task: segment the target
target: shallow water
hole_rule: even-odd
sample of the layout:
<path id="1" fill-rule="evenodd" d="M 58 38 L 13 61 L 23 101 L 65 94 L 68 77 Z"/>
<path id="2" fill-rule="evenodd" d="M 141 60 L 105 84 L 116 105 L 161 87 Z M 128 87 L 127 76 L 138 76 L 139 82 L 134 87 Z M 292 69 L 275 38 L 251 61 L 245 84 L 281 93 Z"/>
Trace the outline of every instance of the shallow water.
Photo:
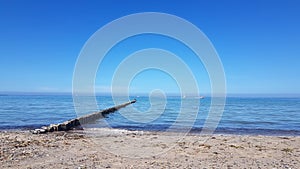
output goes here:
<path id="1" fill-rule="evenodd" d="M 137 101 L 134 105 L 124 108 L 117 112 L 110 114 L 103 119 L 99 119 L 94 123 L 87 126 L 92 127 L 108 127 L 132 130 L 169 131 L 169 129 L 181 131 L 185 131 L 191 127 L 191 132 L 195 133 L 200 132 L 207 117 L 210 106 L 210 98 L 201 99 L 189 98 L 184 99 L 184 107 L 180 110 L 183 99 L 174 96 L 168 98 L 165 105 L 161 98 L 152 98 L 150 103 L 149 97 L 138 97 Z M 244 134 L 284 135 L 300 135 L 300 98 L 227 98 L 224 112 L 215 133 Z M 9 95 L 5 96 L 0 96 L 0 130 L 13 129 L 30 129 L 40 127 L 44 125 L 59 123 L 76 117 L 96 110 L 89 110 L 88 106 L 85 112 L 75 112 L 72 96 L 48 96 L 44 95 L 40 96 L 34 95 Z M 97 100 L 99 109 L 111 107 L 115 104 L 110 96 L 97 96 Z M 199 111 L 196 110 L 199 105 Z"/>

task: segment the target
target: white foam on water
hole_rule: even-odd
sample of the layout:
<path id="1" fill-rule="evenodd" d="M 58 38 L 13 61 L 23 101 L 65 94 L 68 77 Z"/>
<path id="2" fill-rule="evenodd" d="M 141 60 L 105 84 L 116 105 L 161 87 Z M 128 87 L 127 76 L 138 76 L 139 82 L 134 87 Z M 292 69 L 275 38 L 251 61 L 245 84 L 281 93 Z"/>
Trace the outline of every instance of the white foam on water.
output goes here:
<path id="1" fill-rule="evenodd" d="M 131 135 L 143 135 L 144 133 L 144 131 L 134 131 L 123 129 L 104 128 L 88 128 L 84 129 L 84 131 L 86 134 L 98 137 L 101 136 L 116 136 L 129 135 L 133 134 Z"/>

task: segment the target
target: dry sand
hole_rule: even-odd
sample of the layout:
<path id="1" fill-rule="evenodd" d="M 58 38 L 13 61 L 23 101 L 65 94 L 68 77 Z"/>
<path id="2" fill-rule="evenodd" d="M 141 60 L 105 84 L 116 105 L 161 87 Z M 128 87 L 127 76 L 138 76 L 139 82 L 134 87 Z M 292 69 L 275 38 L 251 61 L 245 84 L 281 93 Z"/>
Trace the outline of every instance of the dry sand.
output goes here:
<path id="1" fill-rule="evenodd" d="M 215 135 L 211 136 L 188 135 L 178 140 L 178 133 L 140 132 L 132 132 L 120 130 L 112 130 L 106 129 L 89 132 L 57 132 L 38 135 L 34 135 L 28 132 L 20 131 L 0 132 L 1 139 L 0 160 L 0 168 L 106 168 L 293 168 L 297 169 L 300 168 L 300 137 L 266 136 Z"/>

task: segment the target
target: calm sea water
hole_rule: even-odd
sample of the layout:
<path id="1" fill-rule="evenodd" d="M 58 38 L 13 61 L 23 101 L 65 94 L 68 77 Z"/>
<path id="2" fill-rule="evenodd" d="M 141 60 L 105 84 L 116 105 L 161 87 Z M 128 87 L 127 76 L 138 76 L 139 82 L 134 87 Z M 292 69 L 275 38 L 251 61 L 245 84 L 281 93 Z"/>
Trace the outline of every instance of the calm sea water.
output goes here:
<path id="1" fill-rule="evenodd" d="M 300 98 L 227 98 L 224 113 L 215 133 L 234 134 L 253 134 L 276 135 L 300 135 Z M 59 123 L 77 117 L 74 108 L 72 96 L 47 96 L 25 95 L 21 96 L 15 95 L 7 95 L 5 96 L 0 96 L 0 130 L 15 129 L 31 129 L 40 127 L 46 125 Z M 165 107 L 162 105 L 162 101 L 159 98 L 151 100 L 151 105 L 148 97 L 138 97 L 136 103 L 132 106 L 141 112 L 133 114 L 129 108 L 125 108 L 117 112 L 108 115 L 106 118 L 97 120 L 95 123 L 90 125 L 90 127 L 104 127 L 107 123 L 110 127 L 134 130 L 153 130 L 157 131 L 166 130 L 171 127 L 178 118 L 180 111 L 181 101 L 181 97 L 168 97 Z M 192 128 L 191 132 L 200 132 L 207 117 L 210 106 L 210 98 L 207 98 L 199 100 L 191 99 L 187 101 L 188 105 L 184 110 L 185 116 L 189 119 L 188 115 L 194 113 L 197 106 L 195 103 L 200 105 L 200 109 L 195 118 L 195 122 L 191 124 Z M 114 106 L 112 98 L 108 96 L 97 96 L 98 108 L 102 109 Z"/>

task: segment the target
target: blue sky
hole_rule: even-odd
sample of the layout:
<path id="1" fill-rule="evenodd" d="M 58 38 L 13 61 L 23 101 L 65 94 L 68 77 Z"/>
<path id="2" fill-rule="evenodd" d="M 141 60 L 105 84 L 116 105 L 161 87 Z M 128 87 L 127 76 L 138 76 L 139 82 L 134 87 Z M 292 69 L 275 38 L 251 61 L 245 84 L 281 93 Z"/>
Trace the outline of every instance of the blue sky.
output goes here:
<path id="1" fill-rule="evenodd" d="M 234 94 L 300 94 L 300 10 L 300 2 L 294 0 L 230 1 L 155 1 L 151 2 L 143 0 L 135 1 L 77 1 L 8 1 L 0 0 L 0 79 L 0 92 L 70 92 L 72 87 L 72 78 L 75 63 L 81 49 L 90 36 L 101 27 L 113 20 L 126 15 L 139 12 L 162 12 L 176 15 L 189 21 L 201 29 L 211 41 L 215 47 L 223 64 L 227 80 L 227 92 Z M 161 72 L 150 71 L 138 75 L 132 83 L 132 88 L 137 92 L 147 92 L 153 88 L 161 88 L 171 92 L 178 92 L 171 78 Z M 113 54 L 104 60 L 98 71 L 96 82 L 97 90 L 104 91 L 109 88 L 111 76 L 115 68 L 114 64 L 122 59 Z M 206 74 L 200 63 L 189 62 L 182 54 L 182 59 L 187 61 L 187 63 L 193 71 L 199 84 L 201 92 L 209 93 L 209 82 Z M 145 47 L 165 47 L 162 38 L 146 36 L 141 38 L 149 41 Z M 115 53 L 127 54 L 130 50 L 123 51 L 117 47 Z M 157 45 L 150 46 L 156 40 L 162 42 Z M 137 37 L 133 44 L 139 44 L 139 37 Z M 166 43 L 176 43 L 167 40 Z M 136 49 L 144 47 L 140 45 Z M 166 80 L 161 83 L 162 78 Z"/>

